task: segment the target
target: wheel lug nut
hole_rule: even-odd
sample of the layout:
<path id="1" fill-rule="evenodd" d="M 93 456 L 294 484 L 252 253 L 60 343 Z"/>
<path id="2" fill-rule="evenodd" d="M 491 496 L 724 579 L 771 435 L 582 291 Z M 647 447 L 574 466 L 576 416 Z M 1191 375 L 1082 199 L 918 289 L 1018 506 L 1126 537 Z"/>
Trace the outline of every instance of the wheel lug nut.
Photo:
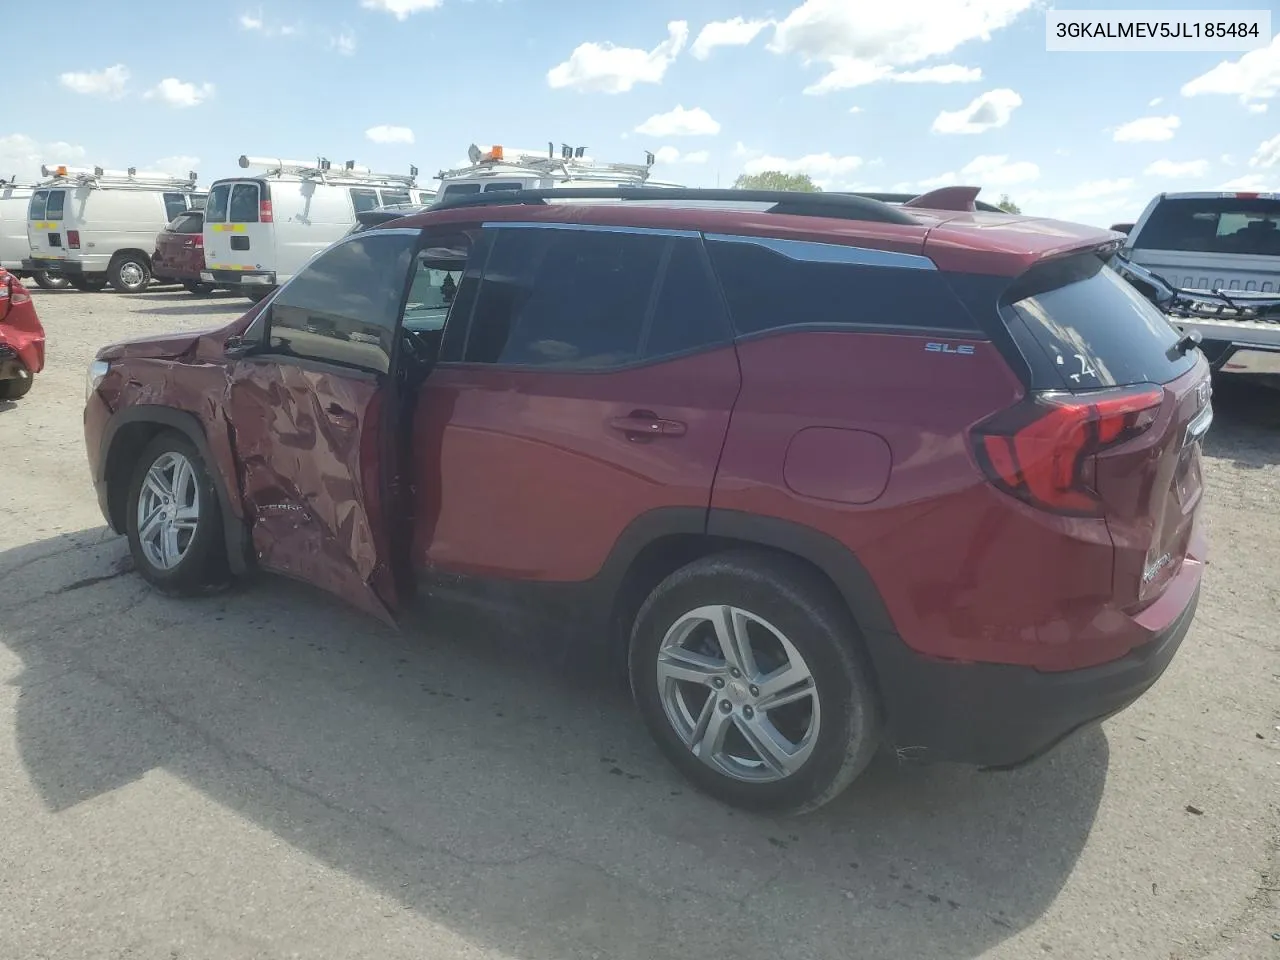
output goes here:
<path id="1" fill-rule="evenodd" d="M 745 706 L 743 709 L 743 714 L 745 718 L 749 719 L 753 718 L 754 714 L 753 708 L 749 706 Z"/>
<path id="2" fill-rule="evenodd" d="M 725 686 L 725 682 L 723 678 L 717 677 L 712 680 L 713 687 L 717 689 L 721 689 Z"/>
<path id="3" fill-rule="evenodd" d="M 732 705 L 729 700 L 726 699 L 721 701 L 719 706 L 722 713 L 729 713 L 732 709 Z"/>
<path id="4" fill-rule="evenodd" d="M 750 695 L 754 697 L 758 697 L 760 692 L 759 687 L 755 685 L 751 685 L 749 688 Z"/>
<path id="5" fill-rule="evenodd" d="M 731 668 L 730 672 L 732 677 L 737 678 L 741 677 L 741 672 L 736 668 Z"/>

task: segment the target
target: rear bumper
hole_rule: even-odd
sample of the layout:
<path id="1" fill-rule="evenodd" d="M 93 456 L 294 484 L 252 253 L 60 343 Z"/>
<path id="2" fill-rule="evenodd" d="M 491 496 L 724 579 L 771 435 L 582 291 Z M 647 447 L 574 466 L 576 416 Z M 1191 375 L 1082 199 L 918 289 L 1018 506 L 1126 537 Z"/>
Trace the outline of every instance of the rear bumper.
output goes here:
<path id="1" fill-rule="evenodd" d="M 1254 347 L 1239 347 L 1230 352 L 1219 368 L 1220 372 L 1225 373 L 1273 376 L 1280 375 L 1280 349 L 1261 349 Z"/>
<path id="2" fill-rule="evenodd" d="M 1030 667 L 940 660 L 922 656 L 897 643 L 893 655 L 881 648 L 876 665 L 887 707 L 891 739 L 902 755 L 914 759 L 952 761 L 992 768 L 1008 768 L 1032 760 L 1078 729 L 1119 712 L 1139 698 L 1158 680 L 1174 657 L 1193 620 L 1199 597 L 1200 564 L 1192 560 L 1194 583 L 1175 594 L 1181 609 L 1146 642 L 1114 661 L 1082 669 L 1047 673 Z"/>
<path id="3" fill-rule="evenodd" d="M 181 281 L 200 282 L 203 268 L 202 259 L 178 257 L 166 257 L 158 251 L 152 255 L 152 271 L 153 277 Z"/>
<path id="4" fill-rule="evenodd" d="M 200 272 L 199 277 L 203 282 L 213 283 L 219 286 L 238 288 L 268 289 L 277 286 L 277 277 L 275 271 L 218 269 L 211 269 L 207 267 Z"/>
<path id="5" fill-rule="evenodd" d="M 81 275 L 86 272 L 84 263 L 77 261 L 55 258 L 31 258 L 22 260 L 23 269 L 32 272 L 42 271 L 52 275 Z"/>

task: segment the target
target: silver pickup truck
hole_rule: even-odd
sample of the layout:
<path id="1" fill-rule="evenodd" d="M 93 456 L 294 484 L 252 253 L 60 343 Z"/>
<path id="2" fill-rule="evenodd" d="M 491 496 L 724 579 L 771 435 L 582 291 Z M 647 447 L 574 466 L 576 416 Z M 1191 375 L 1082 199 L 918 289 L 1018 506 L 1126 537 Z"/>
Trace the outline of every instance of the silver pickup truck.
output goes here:
<path id="1" fill-rule="evenodd" d="M 1215 370 L 1227 373 L 1280 375 L 1280 193 L 1162 193 L 1152 200 L 1129 231 L 1117 254 L 1117 267 L 1168 314 L 1171 321 L 1188 335 L 1198 334 L 1201 347 Z"/>

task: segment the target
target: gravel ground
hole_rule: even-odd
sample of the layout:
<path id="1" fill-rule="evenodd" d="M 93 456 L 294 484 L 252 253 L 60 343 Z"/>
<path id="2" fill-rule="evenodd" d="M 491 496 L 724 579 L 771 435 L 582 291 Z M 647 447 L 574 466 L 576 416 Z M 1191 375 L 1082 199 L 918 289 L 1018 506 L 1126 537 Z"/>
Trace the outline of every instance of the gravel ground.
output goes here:
<path id="1" fill-rule="evenodd" d="M 101 343 L 163 330 L 221 325 L 248 303 L 161 290 L 138 296 L 36 291 L 49 339 L 49 365 L 25 400 L 0 407 L 0 958 L 538 958 L 1034 958 L 1280 957 L 1280 644 L 1274 631 L 1280 614 L 1280 394 L 1220 384 L 1217 421 L 1207 440 L 1207 511 L 1212 553 L 1199 615 L 1179 657 L 1155 689 L 1124 714 L 1078 735 L 1038 763 L 1010 774 L 879 762 L 842 799 L 810 818 L 785 823 L 736 814 L 692 792 L 659 758 L 619 690 L 528 668 L 447 634 L 425 638 L 396 634 L 309 589 L 271 577 L 209 600 L 178 602 L 155 595 L 128 569 L 126 544 L 103 527 L 86 468 L 80 423 L 85 365 Z"/>

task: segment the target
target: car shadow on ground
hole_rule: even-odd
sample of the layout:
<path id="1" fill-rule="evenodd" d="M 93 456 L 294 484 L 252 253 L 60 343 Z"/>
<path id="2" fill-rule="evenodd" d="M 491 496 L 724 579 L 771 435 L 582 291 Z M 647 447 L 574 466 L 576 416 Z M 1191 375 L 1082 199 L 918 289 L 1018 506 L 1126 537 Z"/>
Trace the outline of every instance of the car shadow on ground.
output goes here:
<path id="1" fill-rule="evenodd" d="M 863 956 L 969 958 L 1031 924 L 1053 902 L 1087 840 L 1103 791 L 1110 751 L 1101 728 L 1087 728 L 1035 764 L 1003 774 L 879 759 L 842 798 L 806 819 L 778 820 L 734 812 L 696 793 L 659 758 L 620 685 L 591 670 L 565 670 L 504 645 L 500 631 L 435 623 L 428 635 L 388 630 L 307 587 L 267 576 L 215 596 L 178 602 L 158 595 L 133 572 L 124 540 L 100 529 L 67 534 L 0 553 L 0 639 L 21 661 L 15 733 L 26 772 L 47 809 L 57 813 L 116 789 L 148 789 L 139 778 L 161 769 L 286 842 L 480 945 L 528 958 Z M 172 882 L 180 884 L 196 864 L 175 863 Z"/>
<path id="2" fill-rule="evenodd" d="M 1248 469 L 1257 469 L 1280 463 L 1280 389 L 1258 383 L 1237 375 L 1216 376 L 1213 385 L 1214 422 L 1204 440 L 1205 455 L 1230 459 L 1237 466 Z"/>

